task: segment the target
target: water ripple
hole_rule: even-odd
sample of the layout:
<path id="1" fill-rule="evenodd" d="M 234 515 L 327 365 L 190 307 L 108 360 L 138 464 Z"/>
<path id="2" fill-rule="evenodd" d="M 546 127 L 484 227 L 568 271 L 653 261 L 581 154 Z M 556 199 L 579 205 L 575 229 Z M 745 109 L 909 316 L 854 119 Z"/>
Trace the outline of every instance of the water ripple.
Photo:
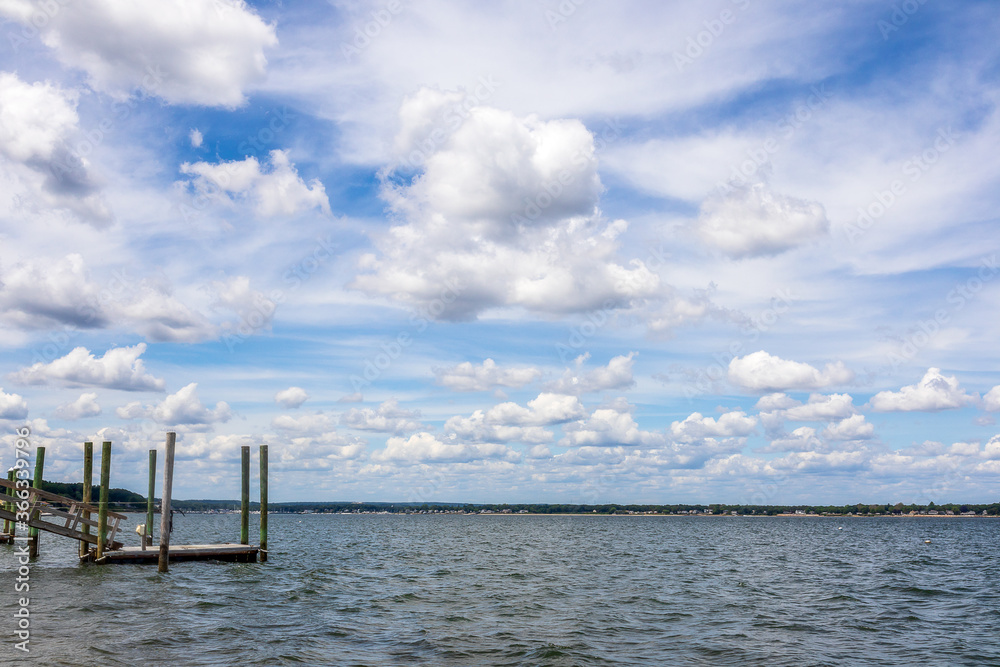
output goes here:
<path id="1" fill-rule="evenodd" d="M 164 576 L 147 566 L 75 566 L 73 542 L 44 535 L 41 559 L 32 567 L 32 656 L 39 664 L 314 665 L 735 665 L 1000 665 L 1000 647 L 994 628 L 1000 620 L 1000 520 L 871 519 L 861 520 L 642 517 L 271 515 L 271 560 L 266 564 L 180 563 Z M 231 541 L 238 530 L 236 515 L 180 516 L 174 542 Z M 16 564 L 8 548 L 0 546 L 0 577 L 12 578 Z"/>

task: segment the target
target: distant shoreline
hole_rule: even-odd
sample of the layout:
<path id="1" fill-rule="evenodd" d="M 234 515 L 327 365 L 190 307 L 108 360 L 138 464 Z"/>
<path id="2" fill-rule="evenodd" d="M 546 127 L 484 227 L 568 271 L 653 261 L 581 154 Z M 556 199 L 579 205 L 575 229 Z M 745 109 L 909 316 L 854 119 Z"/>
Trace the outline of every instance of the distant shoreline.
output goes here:
<path id="1" fill-rule="evenodd" d="M 834 514 L 799 514 L 789 513 L 767 514 L 707 514 L 703 513 L 691 514 L 663 513 L 591 513 L 491 512 L 464 512 L 460 511 L 444 512 L 367 511 L 361 512 L 290 511 L 278 511 L 270 510 L 269 515 L 344 516 L 371 515 L 400 516 L 447 516 L 522 517 L 542 516 L 551 517 L 609 517 L 626 518 L 633 517 L 656 518 L 790 518 L 813 519 L 863 519 L 882 518 L 905 519 L 999 519 L 999 515 L 923 514 L 912 515 L 906 514 L 875 514 L 871 515 L 855 514 L 838 515 Z M 240 515 L 240 510 L 186 510 L 185 514 L 225 514 Z M 126 514 L 145 516 L 145 512 L 130 509 L 120 511 Z M 250 514 L 259 514 L 259 510 L 252 510 Z M 154 512 L 159 515 L 159 507 Z"/>
<path id="2" fill-rule="evenodd" d="M 759 514 L 745 514 L 741 515 L 721 514 L 611 514 L 585 513 L 511 513 L 507 514 L 501 513 L 465 513 L 466 516 L 561 516 L 592 517 L 612 517 L 685 518 L 793 518 L 818 519 L 836 519 L 840 518 L 853 519 L 888 518 L 935 519 L 939 518 L 952 519 L 993 519 L 1000 518 L 995 515 L 928 515 L 924 514 L 920 515 L 819 515 L 782 513 L 773 515 Z"/>

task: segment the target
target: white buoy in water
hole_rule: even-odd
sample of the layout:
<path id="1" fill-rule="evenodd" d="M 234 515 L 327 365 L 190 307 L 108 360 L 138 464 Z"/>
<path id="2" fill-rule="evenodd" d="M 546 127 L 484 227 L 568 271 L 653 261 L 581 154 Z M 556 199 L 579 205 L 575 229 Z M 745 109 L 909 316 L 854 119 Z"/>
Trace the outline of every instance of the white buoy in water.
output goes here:
<path id="1" fill-rule="evenodd" d="M 930 544 L 931 542 L 931 540 L 929 539 L 925 539 L 924 542 L 926 544 Z"/>
<path id="2" fill-rule="evenodd" d="M 836 529 L 840 530 L 843 530 L 843 527 L 841 526 Z"/>

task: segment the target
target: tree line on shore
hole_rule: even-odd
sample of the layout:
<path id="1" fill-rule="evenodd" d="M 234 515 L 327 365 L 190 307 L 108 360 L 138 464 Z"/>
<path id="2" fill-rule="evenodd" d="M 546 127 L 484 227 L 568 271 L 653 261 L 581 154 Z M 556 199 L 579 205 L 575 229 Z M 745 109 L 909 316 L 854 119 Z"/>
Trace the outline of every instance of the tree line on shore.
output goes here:
<path id="1" fill-rule="evenodd" d="M 965 503 L 889 504 L 805 505 L 687 504 L 613 504 L 521 503 L 424 503 L 344 502 L 301 502 L 269 503 L 269 513 L 441 513 L 596 514 L 603 515 L 630 514 L 763 515 L 796 514 L 874 516 L 921 514 L 961 515 L 973 512 L 978 515 L 1000 516 L 1000 502 L 983 504 Z M 231 511 L 240 509 L 239 500 L 175 500 L 171 501 L 174 508 L 183 511 Z M 125 489 L 109 489 L 109 501 L 112 511 L 145 511 L 146 497 Z M 43 481 L 42 488 L 47 491 L 78 500 L 82 499 L 83 483 L 59 483 Z M 93 504 L 99 500 L 99 488 L 94 486 L 91 494 Z M 251 502 L 251 510 L 260 510 L 257 502 Z"/>
<path id="2" fill-rule="evenodd" d="M 609 515 L 648 514 L 723 515 L 774 515 L 800 513 L 822 515 L 853 515 L 857 516 L 898 515 L 937 513 L 944 515 L 950 512 L 956 515 L 971 512 L 981 515 L 985 511 L 987 516 L 1000 516 L 1000 502 L 986 504 L 944 503 L 912 504 L 792 505 L 671 504 L 667 505 L 643 504 L 592 504 L 500 503 L 394 503 L 372 502 L 291 502 L 268 504 L 269 513 L 388 513 L 411 514 L 417 513 L 538 514 L 588 514 Z M 239 501 L 189 500 L 173 502 L 177 507 L 186 511 L 230 511 L 239 509 Z M 258 510 L 257 503 L 251 503 L 251 510 Z"/>

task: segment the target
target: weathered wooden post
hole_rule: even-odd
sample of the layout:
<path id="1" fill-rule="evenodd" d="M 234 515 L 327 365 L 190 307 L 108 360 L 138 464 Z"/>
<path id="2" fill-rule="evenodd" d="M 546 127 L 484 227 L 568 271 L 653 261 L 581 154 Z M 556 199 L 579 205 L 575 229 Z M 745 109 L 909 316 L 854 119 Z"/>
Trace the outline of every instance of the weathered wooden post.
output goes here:
<path id="1" fill-rule="evenodd" d="M 92 499 L 93 465 L 93 442 L 84 442 L 84 449 L 83 481 L 82 494 L 82 502 L 86 504 L 91 503 Z M 85 541 L 80 541 L 80 554 L 81 559 L 87 557 L 90 548 L 89 543 Z M 81 529 L 84 534 L 90 534 L 90 525 L 84 524 Z M 91 519 L 91 514 L 89 510 L 84 510 L 82 514 L 83 518 L 89 520 Z"/>
<path id="2" fill-rule="evenodd" d="M 144 545 L 152 543 L 153 520 L 154 508 L 155 478 L 156 464 L 156 450 L 152 449 L 148 451 L 149 459 L 148 486 L 147 507 L 145 527 L 145 534 L 143 537 Z"/>
<path id="3" fill-rule="evenodd" d="M 170 538 L 172 481 L 176 436 L 176 432 L 167 432 L 166 437 L 166 442 L 164 466 L 164 477 L 161 506 L 161 529 L 160 533 L 158 571 L 163 574 L 169 571 L 169 544 Z"/>
<path id="4" fill-rule="evenodd" d="M 105 440 L 102 444 L 98 517 L 98 538 L 96 558 L 100 561 L 107 547 L 106 541 L 107 537 L 107 517 L 109 498 L 110 470 L 111 460 L 111 449 L 112 443 Z"/>
<path id="5" fill-rule="evenodd" d="M 249 502 L 250 480 L 250 446 L 241 446 L 241 518 L 240 543 L 245 545 L 249 544 Z"/>
<path id="6" fill-rule="evenodd" d="M 10 535 L 14 536 L 16 532 L 16 522 L 7 520 L 5 520 L 4 528 L 4 532 Z M 7 477 L 8 481 L 14 483 L 16 478 L 16 472 L 15 468 L 11 468 L 8 470 Z M 4 505 L 10 512 L 16 512 L 16 508 L 13 502 L 9 502 Z M 16 496 L 16 490 L 12 488 L 7 490 L 7 495 Z"/>
<path id="7" fill-rule="evenodd" d="M 35 465 L 33 485 L 34 489 L 41 489 L 43 473 L 45 451 L 45 447 L 37 447 Z M 29 530 L 29 558 L 36 558 L 38 555 L 38 548 L 39 532 L 38 528 L 31 527 Z M 29 521 L 33 518 L 29 516 Z"/>
<path id="8" fill-rule="evenodd" d="M 268 511 L 267 503 L 268 483 L 267 477 L 268 471 L 268 445 L 261 445 L 259 449 L 260 467 L 260 478 L 259 482 L 260 490 L 260 537 L 259 552 L 261 562 L 267 562 L 267 533 Z"/>

